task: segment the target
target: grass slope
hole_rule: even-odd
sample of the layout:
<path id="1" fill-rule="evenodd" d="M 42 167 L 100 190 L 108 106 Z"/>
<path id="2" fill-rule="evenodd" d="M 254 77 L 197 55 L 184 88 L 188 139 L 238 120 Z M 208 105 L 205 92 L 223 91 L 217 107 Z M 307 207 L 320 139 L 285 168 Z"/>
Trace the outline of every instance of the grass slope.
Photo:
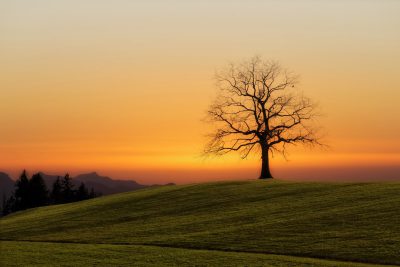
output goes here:
<path id="1" fill-rule="evenodd" d="M 98 244 L 85 244 L 29 242 L 2 241 L 3 249 L 0 255 L 0 262 L 5 264 L 0 266 L 117 266 L 228 266 L 269 266 L 273 267 L 282 266 L 288 266 L 295 267 L 299 266 L 326 267 L 374 267 L 374 265 L 359 263 L 340 262 L 336 261 L 277 255 L 273 255 L 237 252 L 229 252 L 175 248 L 162 248 L 154 246 L 122 245 Z"/>
<path id="2" fill-rule="evenodd" d="M 88 246 L 88 253 L 99 253 L 104 250 L 101 246 L 136 246 L 149 253 L 158 249 L 170 253 L 173 248 L 150 247 L 142 245 L 175 247 L 176 253 L 185 254 L 178 248 L 215 250 L 202 253 L 214 253 L 217 258 L 232 257 L 225 251 L 247 252 L 245 259 L 273 256 L 254 253 L 278 254 L 307 257 L 389 264 L 400 264 L 400 183 L 329 184 L 307 183 L 292 183 L 276 181 L 248 181 L 244 182 L 228 182 L 155 188 L 109 196 L 72 204 L 44 207 L 14 214 L 0 220 L 0 240 L 14 240 L 82 243 L 76 244 L 59 244 L 73 250 L 73 246 Z M 185 250 L 187 254 L 184 258 L 190 262 L 193 258 L 193 253 L 201 258 L 201 251 Z M 24 246 L 23 242 L 14 243 L 13 247 Z M 91 244 L 101 244 L 94 248 L 90 249 Z M 10 244 L 3 242 L 2 250 Z M 46 246 L 41 243 L 34 246 Z"/>

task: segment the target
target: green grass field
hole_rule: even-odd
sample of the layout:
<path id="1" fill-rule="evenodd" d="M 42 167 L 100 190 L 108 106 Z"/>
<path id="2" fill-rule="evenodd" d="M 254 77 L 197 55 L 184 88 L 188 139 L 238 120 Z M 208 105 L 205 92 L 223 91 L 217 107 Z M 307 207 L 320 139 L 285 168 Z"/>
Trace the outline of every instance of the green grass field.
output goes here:
<path id="1" fill-rule="evenodd" d="M 357 262 L 376 264 L 400 264 L 400 183 L 325 184 L 319 183 L 293 183 L 277 181 L 241 181 L 152 188 L 134 192 L 109 196 L 76 203 L 38 208 L 6 216 L 0 220 L 1 263 L 7 266 L 34 265 L 50 265 L 55 262 L 78 266 L 89 265 L 205 265 L 218 266 L 225 265 L 248 266 L 369 266 Z"/>

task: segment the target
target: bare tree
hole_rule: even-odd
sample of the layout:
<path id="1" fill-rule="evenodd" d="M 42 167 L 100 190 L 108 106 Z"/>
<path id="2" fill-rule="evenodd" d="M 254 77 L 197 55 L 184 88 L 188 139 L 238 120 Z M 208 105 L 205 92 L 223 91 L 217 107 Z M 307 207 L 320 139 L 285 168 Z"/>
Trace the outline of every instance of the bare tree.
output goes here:
<path id="1" fill-rule="evenodd" d="M 316 116 L 315 105 L 310 99 L 302 95 L 296 87 L 297 77 L 282 68 L 277 62 L 265 61 L 258 57 L 254 57 L 250 60 L 237 65 L 232 64 L 226 69 L 216 74 L 218 94 L 214 102 L 209 108 L 207 115 L 208 119 L 215 127 L 215 131 L 210 135 L 210 139 L 205 148 L 205 154 L 223 155 L 233 151 L 240 152 L 243 159 L 253 152 L 261 152 L 262 165 L 260 179 L 272 178 L 269 165 L 269 157 L 276 152 L 281 153 L 285 156 L 287 145 L 294 145 L 299 143 L 312 145 L 319 144 L 313 124 L 313 120 Z"/>

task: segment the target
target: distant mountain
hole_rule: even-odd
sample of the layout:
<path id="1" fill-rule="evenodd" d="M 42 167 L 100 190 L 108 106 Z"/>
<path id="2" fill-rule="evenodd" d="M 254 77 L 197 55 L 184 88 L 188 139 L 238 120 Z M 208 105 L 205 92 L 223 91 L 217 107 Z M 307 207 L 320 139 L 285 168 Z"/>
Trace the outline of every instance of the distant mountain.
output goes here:
<path id="1" fill-rule="evenodd" d="M 3 197 L 5 196 L 6 198 L 10 196 L 12 193 L 14 189 L 14 184 L 15 182 L 10 178 L 8 174 L 1 172 L 0 173 L 0 207 L 2 207 L 2 205 Z"/>
<path id="2" fill-rule="evenodd" d="M 79 184 L 82 182 L 89 188 L 93 188 L 95 192 L 98 192 L 104 195 L 130 191 L 136 190 L 148 187 L 148 185 L 144 185 L 140 184 L 135 181 L 131 180 L 114 180 L 109 177 L 103 176 L 98 175 L 95 171 L 91 173 L 79 175 L 73 178 L 73 182 L 74 181 Z"/>

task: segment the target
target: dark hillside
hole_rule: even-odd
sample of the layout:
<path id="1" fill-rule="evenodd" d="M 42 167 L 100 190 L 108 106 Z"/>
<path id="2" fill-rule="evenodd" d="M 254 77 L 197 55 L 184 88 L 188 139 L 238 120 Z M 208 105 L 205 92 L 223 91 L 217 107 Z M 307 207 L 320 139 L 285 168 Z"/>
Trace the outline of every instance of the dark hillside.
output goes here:
<path id="1" fill-rule="evenodd" d="M 302 256 L 317 258 L 378 263 L 400 264 L 400 183 L 367 183 L 349 184 L 295 183 L 275 181 L 249 181 L 247 182 L 227 182 L 150 188 L 134 192 L 123 193 L 70 204 L 39 208 L 14 214 L 1 219 L 0 238 L 6 240 L 19 240 L 105 244 L 151 245 L 181 248 L 207 249 L 221 251 L 235 251 Z"/>

